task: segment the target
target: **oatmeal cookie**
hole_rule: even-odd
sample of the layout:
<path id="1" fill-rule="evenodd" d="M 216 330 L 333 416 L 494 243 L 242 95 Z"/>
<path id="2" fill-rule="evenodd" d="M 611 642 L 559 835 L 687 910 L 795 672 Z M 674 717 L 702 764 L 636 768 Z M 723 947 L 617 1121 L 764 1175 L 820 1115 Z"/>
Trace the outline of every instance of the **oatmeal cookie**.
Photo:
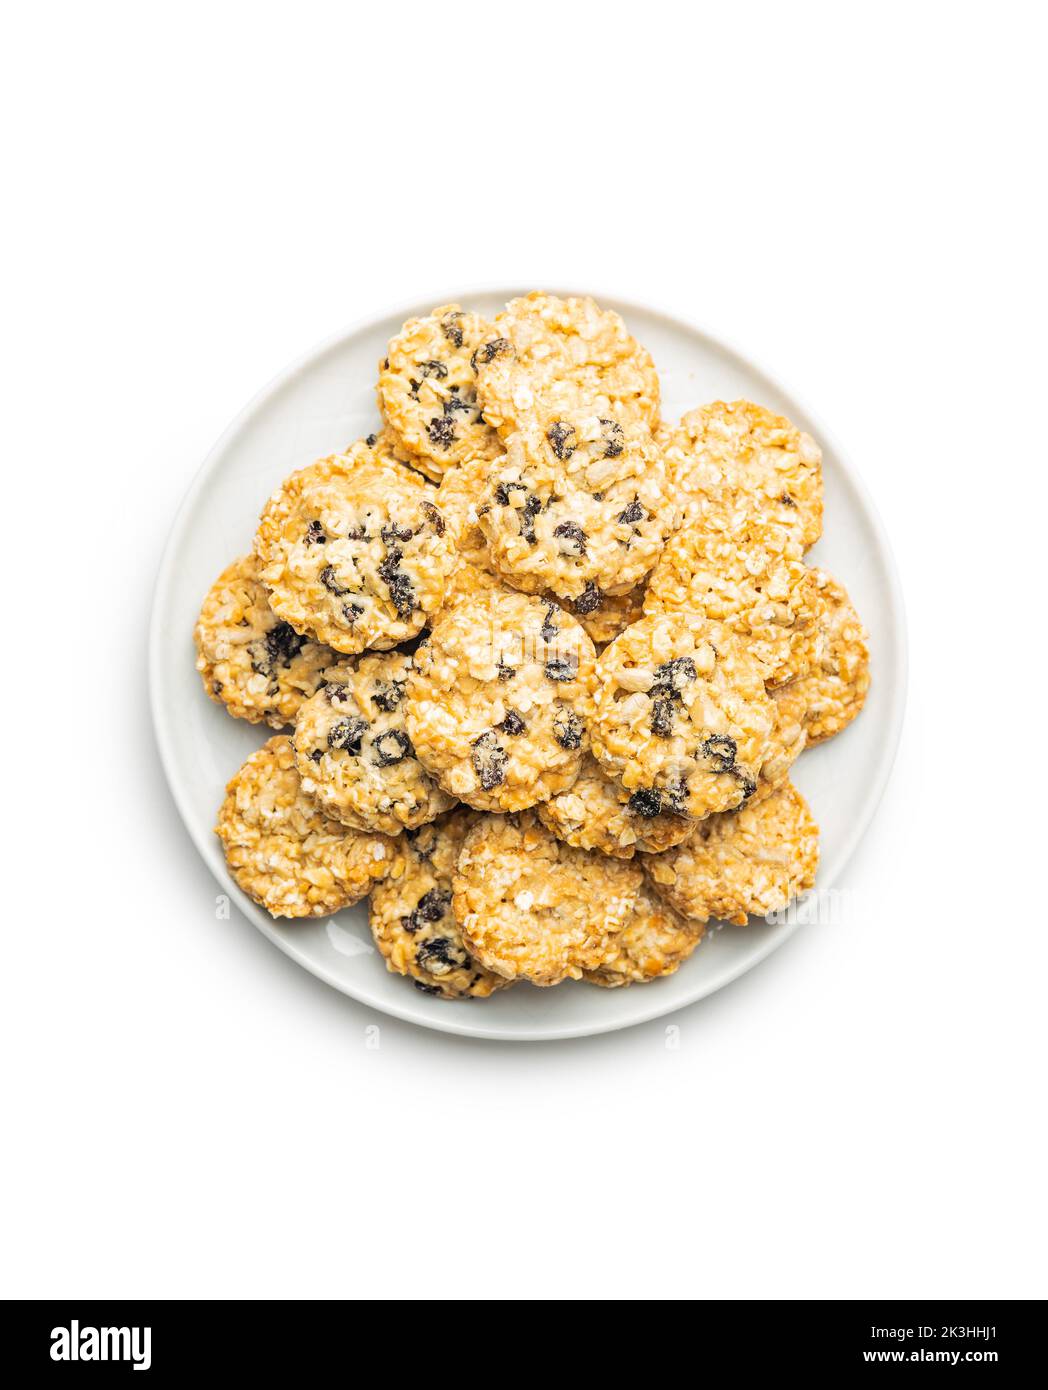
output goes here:
<path id="1" fill-rule="evenodd" d="M 225 706 L 231 715 L 256 723 L 264 721 L 278 730 L 292 723 L 302 703 L 310 698 L 324 683 L 324 669 L 340 660 L 334 650 L 296 632 L 288 623 L 280 620 L 269 605 L 267 592 L 259 579 L 254 555 L 248 555 L 233 562 L 223 571 L 206 596 L 193 634 L 197 650 L 196 666 L 209 697 Z"/>
<path id="2" fill-rule="evenodd" d="M 626 594 L 649 574 L 678 518 L 663 457 L 648 429 L 587 410 L 536 411 L 528 427 L 509 438 L 506 455 L 491 465 L 486 492 L 478 516 L 495 569 L 517 588 L 531 593 L 546 590 L 573 602 L 577 613 L 597 610 L 605 594 Z"/>
<path id="3" fill-rule="evenodd" d="M 478 809 L 503 812 L 525 809 L 549 797 L 574 782 L 587 741 L 587 723 L 592 711 L 595 654 L 593 645 L 576 621 L 553 604 L 502 588 L 478 589 L 468 602 L 451 603 L 438 618 L 428 638 L 417 650 L 407 685 L 406 718 L 408 733 L 418 756 L 446 791 Z"/>
<path id="4" fill-rule="evenodd" d="M 728 404 L 720 401 L 691 410 L 670 433 L 665 454 L 681 505 L 690 519 L 730 514 L 743 510 L 766 523 L 775 521 L 793 530 L 805 550 L 821 536 L 823 503 L 821 452 L 811 437 L 797 430 L 788 420 L 750 402 L 741 400 Z"/>
<path id="5" fill-rule="evenodd" d="M 354 654 L 368 648 L 388 649 L 418 633 L 441 607 L 448 579 L 458 560 L 430 487 L 404 469 L 395 469 L 381 462 L 363 441 L 343 455 L 324 459 L 292 475 L 272 496 L 263 512 L 255 543 L 260 575 L 269 592 L 274 611 L 298 631 L 309 631 L 341 653 Z"/>
<path id="6" fill-rule="evenodd" d="M 715 514 L 686 525 L 669 540 L 650 579 L 644 602 L 645 614 L 680 610 L 701 613 L 731 629 L 758 663 L 769 688 L 781 685 L 807 672 L 810 654 L 806 637 L 814 616 L 814 584 L 795 532 L 779 524 L 745 516 L 720 516 Z"/>
<path id="7" fill-rule="evenodd" d="M 479 346 L 474 355 L 479 398 L 487 420 L 504 438 L 525 425 L 538 403 L 555 412 L 581 408 L 625 422 L 630 419 L 651 426 L 658 419 L 659 383 L 651 355 L 629 334 L 620 316 L 585 297 L 559 298 L 537 291 L 512 301 L 495 319 L 495 336 Z"/>
<path id="8" fill-rule="evenodd" d="M 498 337 L 490 322 L 454 303 L 436 308 L 426 317 L 409 320 L 390 342 L 387 355 L 381 364 L 377 392 L 381 411 L 400 448 L 428 475 L 438 481 L 449 468 L 479 457 L 493 457 L 500 451 L 497 434 L 485 423 L 477 398 L 474 354 L 481 345 Z"/>
<path id="9" fill-rule="evenodd" d="M 398 838 L 390 874 L 373 888 L 369 919 L 374 940 L 391 972 L 410 977 L 419 991 L 446 999 L 486 997 L 510 982 L 484 969 L 468 954 L 452 909 L 452 877 L 465 834 L 479 820 L 475 813 L 460 810 Z"/>
<path id="10" fill-rule="evenodd" d="M 394 835 L 432 820 L 452 807 L 453 800 L 435 784 L 415 756 L 404 721 L 403 697 L 413 658 L 404 652 L 370 653 L 351 663 L 328 669 L 326 687 L 300 709 L 292 740 L 303 788 L 326 814 L 352 827 Z"/>
<path id="11" fill-rule="evenodd" d="M 749 805 L 736 812 L 709 817 L 686 844 L 645 861 L 646 872 L 661 898 L 691 921 L 704 922 L 712 917 L 744 925 L 749 915 L 764 916 L 785 907 L 788 902 L 814 885 L 818 858 L 818 828 L 803 797 L 790 782 L 756 805 Z"/>
<path id="12" fill-rule="evenodd" d="M 658 853 L 687 839 L 695 829 L 695 821 L 665 809 L 660 797 L 645 790 L 631 795 L 606 775 L 593 757 L 587 753 L 578 776 L 572 785 L 536 808 L 540 819 L 558 838 L 575 847 L 598 851 L 618 858 L 631 859 L 635 852 Z"/>
<path id="13" fill-rule="evenodd" d="M 608 949 L 601 967 L 584 972 L 584 979 L 593 984 L 608 988 L 622 987 L 634 983 L 643 983 L 674 973 L 696 948 L 704 933 L 704 924 L 686 920 L 656 896 L 645 884 L 639 891 L 635 908 L 623 931 L 610 939 Z"/>
<path id="14" fill-rule="evenodd" d="M 584 970 L 600 968 L 608 954 L 609 940 L 628 924 L 642 883 L 641 870 L 632 863 L 592 854 L 567 846 L 546 831 L 533 811 L 481 821 L 466 836 L 453 880 L 453 906 L 467 948 L 484 967 L 509 980 L 524 978 L 537 985 L 551 986 L 567 978 L 580 978 Z"/>
<path id="15" fill-rule="evenodd" d="M 289 737 L 276 735 L 250 756 L 228 784 L 216 827 L 231 873 L 242 890 L 275 917 L 297 918 L 328 915 L 360 900 L 390 870 L 395 842 L 383 835 L 357 832 L 325 816 L 302 790 Z"/>
<path id="16" fill-rule="evenodd" d="M 821 742 L 844 729 L 861 712 L 869 687 L 869 654 L 866 631 L 844 587 L 825 571 L 812 570 L 815 586 L 816 619 L 810 636 L 810 672 L 797 683 L 799 696 L 806 704 L 805 723 L 809 745 Z"/>
<path id="17" fill-rule="evenodd" d="M 607 773 L 620 781 L 630 795 L 644 793 L 653 811 L 663 808 L 700 819 L 714 812 L 733 809 L 755 791 L 762 762 L 771 753 L 772 712 L 759 667 L 728 629 L 697 614 L 669 613 L 649 616 L 630 626 L 604 650 L 597 662 L 597 708 L 592 730 L 593 751 Z"/>

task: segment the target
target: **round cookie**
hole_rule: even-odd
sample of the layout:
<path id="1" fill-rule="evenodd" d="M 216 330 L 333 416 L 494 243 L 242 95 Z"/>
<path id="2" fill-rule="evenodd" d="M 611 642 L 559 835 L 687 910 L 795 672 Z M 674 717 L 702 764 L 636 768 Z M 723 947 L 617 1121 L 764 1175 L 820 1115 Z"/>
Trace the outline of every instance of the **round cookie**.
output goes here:
<path id="1" fill-rule="evenodd" d="M 610 989 L 645 982 L 674 973 L 696 948 L 705 933 L 703 924 L 688 921 L 659 899 L 645 884 L 638 894 L 636 906 L 625 928 L 611 939 L 602 965 L 597 969 L 584 972 L 585 981 Z"/>
<path id="2" fill-rule="evenodd" d="M 561 840 L 578 848 L 598 851 L 618 858 L 631 859 L 635 852 L 658 853 L 687 839 L 695 830 L 695 821 L 662 808 L 660 799 L 643 790 L 632 796 L 606 775 L 592 756 L 587 754 L 574 784 L 535 808 L 542 823 Z"/>
<path id="3" fill-rule="evenodd" d="M 387 649 L 416 635 L 441 607 L 448 579 L 458 560 L 430 486 L 407 470 L 382 463 L 363 441 L 343 455 L 324 459 L 290 476 L 270 499 L 263 512 L 255 543 L 260 576 L 270 593 L 270 603 L 276 613 L 298 631 L 309 631 L 341 653 L 355 654 L 367 648 Z"/>
<path id="4" fill-rule="evenodd" d="M 803 797 L 789 781 L 769 797 L 734 813 L 709 817 L 686 844 L 645 861 L 646 872 L 661 898 L 690 921 L 703 922 L 713 917 L 743 925 L 750 915 L 765 916 L 786 906 L 796 896 L 814 885 L 818 859 L 818 828 Z"/>
<path id="5" fill-rule="evenodd" d="M 571 848 L 548 833 L 533 811 L 481 821 L 466 836 L 453 880 L 453 906 L 468 950 L 484 967 L 509 980 L 521 978 L 546 987 L 567 978 L 580 979 L 584 970 L 600 968 L 608 954 L 609 940 L 628 924 L 642 883 L 641 870 L 632 863 Z"/>
<path id="6" fill-rule="evenodd" d="M 799 431 L 786 419 L 750 402 L 741 400 L 728 404 L 718 401 L 689 412 L 669 435 L 665 456 L 685 514 L 693 520 L 712 515 L 725 517 L 742 510 L 762 521 L 779 523 L 794 531 L 805 550 L 817 541 L 822 531 L 823 494 L 820 450 L 810 436 Z"/>
<path id="7" fill-rule="evenodd" d="M 779 524 L 746 517 L 728 518 L 712 516 L 684 526 L 668 541 L 650 579 L 643 606 L 646 614 L 670 611 L 698 612 L 730 628 L 759 664 L 768 688 L 779 686 L 808 671 L 809 647 L 806 637 L 814 616 L 814 585 L 795 533 Z"/>
<path id="8" fill-rule="evenodd" d="M 483 504 L 478 510 L 479 524 L 489 544 L 491 563 L 508 582 L 529 593 L 547 590 L 573 602 L 577 613 L 597 610 L 605 594 L 626 594 L 649 574 L 678 518 L 663 456 L 646 426 L 620 422 L 589 409 L 552 411 L 537 408 L 528 427 L 510 437 L 505 455 L 491 464 Z"/>
<path id="9" fill-rule="evenodd" d="M 354 662 L 327 669 L 327 686 L 300 709 L 292 741 L 303 788 L 326 814 L 352 827 L 394 835 L 432 820 L 450 808 L 454 801 L 433 782 L 414 754 L 404 721 L 403 696 L 413 657 L 400 651 L 368 654 Z"/>
<path id="10" fill-rule="evenodd" d="M 459 810 L 400 837 L 389 875 L 371 891 L 370 922 L 374 941 L 391 972 L 410 977 L 419 991 L 446 999 L 486 997 L 510 982 L 485 970 L 467 953 L 452 907 L 452 877 L 463 840 L 478 818 L 474 813 Z"/>
<path id="11" fill-rule="evenodd" d="M 475 351 L 478 394 L 486 419 L 504 438 L 528 423 L 528 416 L 539 403 L 554 411 L 585 408 L 624 422 L 631 419 L 652 426 L 658 418 L 659 382 L 651 356 L 628 332 L 620 316 L 585 297 L 559 297 L 537 291 L 514 300 L 495 318 L 495 335 Z"/>
<path id="12" fill-rule="evenodd" d="M 729 630 L 696 614 L 668 613 L 649 616 L 630 626 L 604 650 L 597 662 L 597 709 L 591 729 L 593 752 L 607 773 L 618 780 L 631 795 L 646 794 L 652 813 L 664 808 L 699 819 L 715 812 L 733 809 L 754 792 L 762 762 L 771 753 L 772 711 L 758 665 Z"/>
<path id="13" fill-rule="evenodd" d="M 292 723 L 302 703 L 314 695 L 324 683 L 324 669 L 340 660 L 332 649 L 296 632 L 288 623 L 280 620 L 270 607 L 267 592 L 258 577 L 255 555 L 246 555 L 227 566 L 206 595 L 193 633 L 197 651 L 196 666 L 209 697 L 225 706 L 231 715 L 280 729 Z"/>
<path id="14" fill-rule="evenodd" d="M 326 916 L 358 901 L 389 871 L 395 846 L 392 840 L 383 835 L 356 832 L 325 816 L 302 789 L 289 737 L 276 735 L 249 757 L 228 784 L 216 827 L 231 873 L 241 889 L 275 917 L 293 918 Z"/>
<path id="15" fill-rule="evenodd" d="M 844 587 L 825 571 L 816 568 L 812 573 L 815 586 L 815 620 L 809 639 L 810 670 L 797 684 L 797 694 L 805 703 L 805 723 L 809 745 L 821 742 L 844 729 L 861 712 L 869 687 L 869 654 L 866 631 Z"/>
<path id="16" fill-rule="evenodd" d="M 438 481 L 448 469 L 476 457 L 493 457 L 500 451 L 497 434 L 485 423 L 477 399 L 474 354 L 480 346 L 498 336 L 490 322 L 451 303 L 437 308 L 425 317 L 409 320 L 389 343 L 387 355 L 381 364 L 377 392 L 381 411 L 399 446 L 427 475 Z"/>
<path id="17" fill-rule="evenodd" d="M 479 810 L 506 812 L 520 810 L 545 800 L 574 781 L 587 743 L 587 723 L 592 711 L 595 654 L 592 643 L 576 622 L 554 604 L 492 586 L 446 608 L 416 652 L 407 685 L 406 718 L 408 733 L 419 759 L 447 792 Z"/>

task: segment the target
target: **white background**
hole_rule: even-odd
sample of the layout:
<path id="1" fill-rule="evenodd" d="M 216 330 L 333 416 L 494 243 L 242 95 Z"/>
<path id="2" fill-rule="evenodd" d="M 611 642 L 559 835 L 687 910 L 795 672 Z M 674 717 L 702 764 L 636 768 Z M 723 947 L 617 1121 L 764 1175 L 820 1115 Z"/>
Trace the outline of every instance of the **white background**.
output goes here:
<path id="1" fill-rule="evenodd" d="M 1032 5 L 684 5 L 679 3 L 183 4 L 26 5 L 5 27 L 0 88 L 5 148 L 2 275 L 5 787 L 0 1291 L 7 1295 L 644 1296 L 1045 1296 L 1044 859 L 1046 400 L 1043 38 Z M 865 477 L 893 538 L 909 608 L 912 674 L 904 747 L 877 819 L 842 880 L 852 899 L 844 925 L 806 927 L 755 973 L 676 1018 L 583 1043 L 485 1046 L 378 1019 L 303 973 L 242 920 L 214 921 L 214 887 L 168 799 L 153 747 L 144 684 L 145 627 L 158 556 L 180 498 L 215 437 L 256 388 L 315 341 L 388 305 L 484 282 L 604 285 L 726 333 L 809 399 Z M 381 1048 L 365 1049 L 365 1026 L 380 1021 Z M 680 1025 L 680 1050 L 666 1049 L 666 1022 Z"/>

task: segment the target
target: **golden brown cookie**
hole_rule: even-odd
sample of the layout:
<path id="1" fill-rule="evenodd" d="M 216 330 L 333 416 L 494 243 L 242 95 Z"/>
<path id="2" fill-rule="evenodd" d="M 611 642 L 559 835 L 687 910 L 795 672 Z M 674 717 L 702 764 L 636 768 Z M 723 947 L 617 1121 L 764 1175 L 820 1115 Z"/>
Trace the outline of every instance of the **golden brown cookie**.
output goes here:
<path id="1" fill-rule="evenodd" d="M 867 633 L 844 587 L 825 571 L 816 568 L 812 573 L 815 586 L 815 621 L 809 636 L 809 672 L 797 682 L 797 696 L 805 701 L 805 724 L 809 746 L 821 742 L 844 729 L 861 712 L 869 687 L 869 655 Z"/>
<path id="2" fill-rule="evenodd" d="M 713 916 L 743 926 L 749 916 L 766 916 L 785 907 L 788 902 L 814 885 L 818 858 L 818 828 L 803 797 L 790 782 L 771 795 L 736 812 L 708 817 L 687 843 L 643 862 L 655 890 L 671 906 L 691 921 L 704 922 Z"/>
<path id="3" fill-rule="evenodd" d="M 731 515 L 741 510 L 764 522 L 778 522 L 794 531 L 805 550 L 821 536 L 823 503 L 821 452 L 813 440 L 785 419 L 751 402 L 740 400 L 729 404 L 719 401 L 698 408 L 686 414 L 668 436 L 665 453 L 681 506 L 691 519 Z"/>
<path id="4" fill-rule="evenodd" d="M 595 654 L 592 643 L 575 620 L 551 603 L 508 590 L 478 588 L 469 602 L 453 602 L 439 617 L 426 641 L 418 647 L 407 685 L 406 724 L 416 755 L 447 792 L 479 810 L 504 811 L 524 810 L 574 782 L 587 741 L 586 726 L 592 710 Z"/>
<path id="5" fill-rule="evenodd" d="M 585 969 L 599 969 L 608 954 L 609 942 L 630 920 L 642 882 L 641 870 L 632 863 L 568 847 L 549 833 L 532 811 L 517 815 L 487 818 L 470 831 L 463 844 L 453 882 L 453 906 L 467 948 L 483 966 L 508 980 L 523 979 L 547 987 L 567 978 L 579 979 Z"/>
<path id="6" fill-rule="evenodd" d="M 309 631 L 340 652 L 353 655 L 367 648 L 387 649 L 416 635 L 442 605 L 448 579 L 457 564 L 456 551 L 428 484 L 405 469 L 385 465 L 363 441 L 343 455 L 324 459 L 290 476 L 272 496 L 263 512 L 255 543 L 260 576 L 270 593 L 270 603 L 276 613 L 298 631 Z"/>
<path id="7" fill-rule="evenodd" d="M 241 889 L 275 917 L 297 918 L 328 915 L 360 900 L 389 871 L 395 843 L 384 835 L 357 832 L 325 816 L 302 790 L 289 737 L 275 736 L 249 757 L 229 783 L 216 827 L 231 873 Z"/>
<path id="8" fill-rule="evenodd" d="M 603 768 L 633 796 L 647 796 L 652 815 L 663 809 L 700 819 L 714 812 L 733 809 L 756 790 L 761 763 L 771 753 L 772 711 L 758 665 L 729 630 L 698 615 L 676 612 L 651 615 L 630 626 L 604 650 L 597 662 L 597 708 L 591 731 L 593 751 Z"/>
<path id="9" fill-rule="evenodd" d="M 292 723 L 300 707 L 324 684 L 324 669 L 341 659 L 332 649 L 300 634 L 271 610 L 266 589 L 259 579 L 254 554 L 237 559 L 224 570 L 205 597 L 194 633 L 197 652 L 196 666 L 209 697 L 225 706 L 231 715 L 280 729 Z"/>

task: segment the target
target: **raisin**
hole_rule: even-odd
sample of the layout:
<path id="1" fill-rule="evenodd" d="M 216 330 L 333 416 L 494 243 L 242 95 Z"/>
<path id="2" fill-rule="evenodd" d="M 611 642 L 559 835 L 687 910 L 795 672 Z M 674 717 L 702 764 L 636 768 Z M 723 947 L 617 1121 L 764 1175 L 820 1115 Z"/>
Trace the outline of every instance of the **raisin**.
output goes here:
<path id="1" fill-rule="evenodd" d="M 553 642 L 558 635 L 559 629 L 553 618 L 559 612 L 557 603 L 550 602 L 547 606 L 540 632 L 541 639 L 547 643 Z"/>
<path id="2" fill-rule="evenodd" d="M 364 610 L 361 605 L 354 603 L 343 604 L 342 611 L 343 615 L 347 623 L 352 627 L 358 617 L 362 615 Z"/>
<path id="3" fill-rule="evenodd" d="M 562 553 L 580 557 L 586 555 L 586 533 L 576 522 L 566 521 L 555 526 L 553 532 L 554 537 L 560 538 L 564 543 L 561 547 Z"/>
<path id="4" fill-rule="evenodd" d="M 429 520 L 435 532 L 439 536 L 444 536 L 446 528 L 444 518 L 437 508 L 430 502 L 424 499 L 421 504 L 422 508 Z"/>
<path id="5" fill-rule="evenodd" d="M 670 783 L 666 790 L 666 798 L 669 802 L 671 810 L 677 814 L 685 814 L 687 809 L 688 789 L 686 779 L 679 777 Z"/>
<path id="6" fill-rule="evenodd" d="M 669 695 L 661 695 L 653 701 L 651 716 L 651 728 L 654 734 L 659 737 L 668 737 L 672 735 L 674 720 L 674 698 Z"/>
<path id="7" fill-rule="evenodd" d="M 512 482 L 504 483 L 500 482 L 496 486 L 494 494 L 495 498 L 499 505 L 506 506 L 511 504 L 510 493 L 515 490 L 526 491 L 525 485 L 519 482 Z"/>
<path id="8" fill-rule="evenodd" d="M 267 632 L 265 639 L 266 651 L 271 660 L 287 666 L 303 647 L 307 639 L 298 633 L 287 622 L 280 622 Z"/>
<path id="9" fill-rule="evenodd" d="M 450 448 L 456 437 L 453 415 L 445 414 L 440 416 L 433 417 L 426 426 L 427 433 L 432 443 L 446 450 Z"/>
<path id="10" fill-rule="evenodd" d="M 518 736 L 526 732 L 526 724 L 522 716 L 516 710 L 510 709 L 501 723 L 497 727 L 509 736 Z"/>
<path id="11" fill-rule="evenodd" d="M 398 708 L 404 693 L 405 683 L 396 681 L 379 681 L 371 698 L 377 708 L 386 712 L 392 712 Z"/>
<path id="12" fill-rule="evenodd" d="M 544 670 L 547 679 L 558 683 L 569 682 L 576 678 L 578 671 L 578 656 L 574 653 L 568 653 L 561 657 L 552 657 L 547 660 Z"/>
<path id="13" fill-rule="evenodd" d="M 627 811 L 648 819 L 658 816 L 662 810 L 662 799 L 660 791 L 655 788 L 642 788 L 632 794 L 627 803 Z"/>
<path id="14" fill-rule="evenodd" d="M 581 595 L 573 601 L 572 607 L 575 613 L 582 615 L 590 614 L 602 606 L 604 598 L 603 592 L 595 582 L 588 581 Z"/>
<path id="15" fill-rule="evenodd" d="M 340 703 L 347 698 L 348 688 L 347 684 L 332 682 L 326 686 L 326 697 L 331 704 Z"/>
<path id="16" fill-rule="evenodd" d="M 343 749 L 353 756 L 359 756 L 361 749 L 361 740 L 368 728 L 367 720 L 357 717 L 340 719 L 330 727 L 327 738 L 328 749 Z"/>
<path id="17" fill-rule="evenodd" d="M 697 673 L 694 661 L 688 657 L 681 657 L 662 664 L 655 670 L 655 680 L 651 691 L 677 693 L 683 689 L 685 685 L 695 680 Z"/>
<path id="18" fill-rule="evenodd" d="M 413 755 L 413 749 L 407 734 L 399 730 L 388 730 L 377 736 L 373 742 L 376 766 L 386 767 L 400 762 L 405 758 Z"/>
<path id="19" fill-rule="evenodd" d="M 509 340 L 503 337 L 499 337 L 481 345 L 471 355 L 471 367 L 475 373 L 478 369 L 478 365 L 485 365 L 502 356 L 512 355 L 513 350 Z"/>
<path id="20" fill-rule="evenodd" d="M 618 522 L 622 524 L 633 524 L 642 521 L 646 516 L 646 512 L 643 506 L 635 496 L 632 502 L 628 505 L 618 517 Z"/>
<path id="21" fill-rule="evenodd" d="M 341 596 L 353 592 L 352 588 L 340 584 L 333 566 L 329 565 L 321 570 L 319 577 L 321 583 L 332 595 Z"/>
<path id="22" fill-rule="evenodd" d="M 413 985 L 418 991 L 424 994 L 434 996 L 439 996 L 443 993 L 438 986 L 426 983 L 417 979 L 413 979 Z"/>
<path id="23" fill-rule="evenodd" d="M 623 452 L 624 444 L 624 433 L 621 425 L 613 420 L 601 418 L 599 423 L 602 427 L 602 438 L 604 442 L 604 458 L 617 458 Z"/>
<path id="24" fill-rule="evenodd" d="M 733 766 L 730 770 L 743 789 L 743 803 L 753 795 L 757 788 L 757 783 L 745 770 L 737 766 Z"/>
<path id="25" fill-rule="evenodd" d="M 401 919 L 403 925 L 408 932 L 413 933 L 419 930 L 423 924 L 436 922 L 442 919 L 452 900 L 452 891 L 446 888 L 435 888 L 429 890 L 421 896 L 410 915 Z M 407 832 L 410 838 L 413 832 Z M 420 857 L 428 858 L 428 854 Z"/>
<path id="26" fill-rule="evenodd" d="M 414 532 L 410 527 L 399 526 L 396 522 L 384 524 L 381 530 L 381 538 L 387 545 L 392 541 L 406 542 L 413 538 Z"/>
<path id="27" fill-rule="evenodd" d="M 501 682 L 505 682 L 513 678 L 516 674 L 516 670 L 503 661 L 500 656 L 496 669 L 497 679 Z"/>
<path id="28" fill-rule="evenodd" d="M 365 438 L 365 443 L 369 448 L 373 448 L 377 442 L 378 434 L 372 433 Z M 388 358 L 384 364 L 384 368 L 388 369 Z"/>
<path id="29" fill-rule="evenodd" d="M 463 332 L 457 321 L 462 317 L 461 311 L 453 311 L 444 316 L 440 325 L 445 337 L 449 341 L 457 348 L 461 348 L 463 344 Z"/>
<path id="30" fill-rule="evenodd" d="M 305 542 L 307 545 L 318 544 L 326 544 L 327 538 L 322 525 L 319 520 L 311 520 L 308 525 L 305 537 Z"/>
<path id="31" fill-rule="evenodd" d="M 416 963 L 430 973 L 439 976 L 445 974 L 454 969 L 464 967 L 468 962 L 468 957 L 463 947 L 454 943 L 448 937 L 437 937 L 421 942 L 416 952 Z"/>
<path id="32" fill-rule="evenodd" d="M 554 421 L 546 432 L 546 437 L 557 459 L 561 461 L 568 461 L 575 451 L 576 445 L 574 441 L 575 433 L 574 427 L 561 421 Z"/>
<path id="33" fill-rule="evenodd" d="M 410 578 L 401 572 L 399 568 L 403 554 L 397 546 L 390 546 L 386 557 L 377 569 L 378 576 L 387 586 L 390 601 L 394 604 L 399 618 L 407 620 L 415 609 L 415 591 Z"/>
<path id="34" fill-rule="evenodd" d="M 797 504 L 788 492 L 783 492 L 778 500 L 786 506 L 792 508 L 796 508 Z"/>
<path id="35" fill-rule="evenodd" d="M 736 741 L 727 735 L 714 734 L 705 739 L 701 746 L 702 753 L 714 762 L 714 772 L 728 772 L 734 770 L 737 747 Z"/>
<path id="36" fill-rule="evenodd" d="M 323 755 L 323 749 L 314 749 L 309 755 L 311 761 L 315 762 L 319 762 Z"/>
<path id="37" fill-rule="evenodd" d="M 446 378 L 448 374 L 448 367 L 443 363 L 436 360 L 426 360 L 415 364 L 423 379 L 432 377 L 439 380 Z"/>
<path id="38" fill-rule="evenodd" d="M 489 791 L 500 785 L 505 779 L 505 770 L 509 759 L 499 743 L 495 731 L 489 730 L 475 739 L 472 746 L 471 760 L 473 767 L 480 779 L 482 790 Z"/>
<path id="39" fill-rule="evenodd" d="M 567 709 L 554 716 L 553 727 L 554 738 L 561 747 L 567 750 L 574 750 L 582 746 L 583 730 L 582 722 L 573 710 Z"/>

